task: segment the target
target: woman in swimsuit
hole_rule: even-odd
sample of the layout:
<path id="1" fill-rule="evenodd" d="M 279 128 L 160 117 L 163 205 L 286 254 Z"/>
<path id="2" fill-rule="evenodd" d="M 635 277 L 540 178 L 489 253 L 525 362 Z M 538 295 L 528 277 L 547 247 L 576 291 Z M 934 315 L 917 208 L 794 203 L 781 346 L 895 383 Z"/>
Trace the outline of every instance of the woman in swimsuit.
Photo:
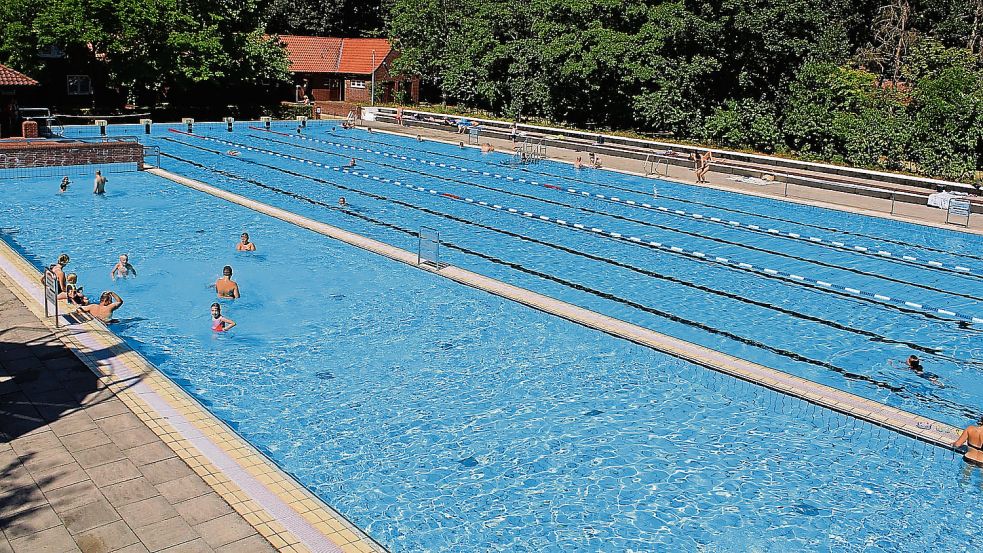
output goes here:
<path id="1" fill-rule="evenodd" d="M 217 303 L 213 303 L 211 307 L 211 314 L 213 318 L 212 323 L 212 330 L 216 332 L 225 332 L 237 325 L 235 322 L 221 315 L 221 306 Z"/>
<path id="2" fill-rule="evenodd" d="M 250 242 L 248 233 L 241 233 L 241 239 L 240 243 L 236 247 L 237 251 L 255 251 L 256 247 L 254 243 Z"/>
<path id="3" fill-rule="evenodd" d="M 963 458 L 966 462 L 983 468 L 983 416 L 981 416 L 976 426 L 972 425 L 966 428 L 959 437 L 952 445 L 955 448 L 959 448 L 965 445 L 966 449 Z"/>
<path id="4" fill-rule="evenodd" d="M 238 284 L 231 279 L 233 272 L 231 266 L 225 266 L 223 269 L 223 276 L 216 281 L 215 286 L 219 298 L 234 299 L 238 299 L 240 295 Z"/>

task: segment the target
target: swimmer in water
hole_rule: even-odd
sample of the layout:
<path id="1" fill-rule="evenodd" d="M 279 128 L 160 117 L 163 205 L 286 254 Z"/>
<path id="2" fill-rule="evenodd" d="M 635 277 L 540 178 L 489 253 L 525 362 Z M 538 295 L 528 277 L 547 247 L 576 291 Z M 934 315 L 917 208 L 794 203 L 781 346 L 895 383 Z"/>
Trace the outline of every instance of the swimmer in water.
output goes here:
<path id="1" fill-rule="evenodd" d="M 227 153 L 227 155 L 234 157 L 238 157 L 240 154 L 240 152 L 236 150 L 228 150 Z"/>
<path id="2" fill-rule="evenodd" d="M 98 303 L 85 305 L 79 307 L 76 313 L 84 312 L 106 323 L 116 322 L 112 317 L 113 313 L 123 304 L 122 298 L 112 291 L 104 291 L 101 295 Z"/>
<path id="3" fill-rule="evenodd" d="M 124 254 L 119 256 L 119 261 L 114 266 L 111 271 L 111 279 L 114 280 L 118 277 L 125 278 L 131 274 L 135 277 L 137 273 L 134 267 L 128 261 L 128 255 Z"/>
<path id="4" fill-rule="evenodd" d="M 943 388 L 943 384 L 938 380 L 938 376 L 933 373 L 926 372 L 920 362 L 919 358 L 914 355 L 910 355 L 906 361 L 907 367 L 918 376 L 931 382 Z"/>
<path id="5" fill-rule="evenodd" d="M 339 198 L 338 203 L 339 207 L 345 207 L 348 205 L 345 197 L 343 196 Z"/>
<path id="6" fill-rule="evenodd" d="M 212 330 L 216 332 L 225 332 L 237 325 L 235 322 L 225 317 L 221 313 L 221 306 L 217 303 L 213 303 L 211 306 L 212 321 L 211 326 Z"/>
<path id="7" fill-rule="evenodd" d="M 483 153 L 487 153 L 495 151 L 494 147 L 491 144 L 486 142 L 486 143 L 482 144 L 481 147 L 481 152 Z"/>
<path id="8" fill-rule="evenodd" d="M 60 193 L 62 193 L 66 192 L 70 183 L 69 177 L 68 176 L 64 176 L 61 182 L 59 187 L 60 191 Z"/>
<path id="9" fill-rule="evenodd" d="M 236 249 L 238 251 L 256 251 L 256 247 L 254 243 L 250 242 L 248 233 L 243 232 L 240 238 L 240 243 L 237 244 Z"/>
<path id="10" fill-rule="evenodd" d="M 95 174 L 93 194 L 99 194 L 105 194 L 105 186 L 108 181 L 106 177 L 102 175 L 100 170 L 97 170 Z"/>
<path id="11" fill-rule="evenodd" d="M 574 163 L 575 170 L 576 169 L 580 169 L 584 166 L 581 155 L 580 157 L 579 155 Z"/>
<path id="12" fill-rule="evenodd" d="M 223 276 L 216 281 L 215 286 L 218 297 L 228 299 L 236 299 L 240 298 L 240 294 L 238 284 L 231 279 L 233 272 L 231 266 L 225 266 L 223 269 Z"/>
<path id="13" fill-rule="evenodd" d="M 351 158 L 349 163 L 347 167 L 352 168 L 356 167 L 357 163 L 355 158 Z"/>
<path id="14" fill-rule="evenodd" d="M 983 468 L 983 416 L 981 416 L 976 425 L 972 425 L 966 428 L 952 445 L 955 449 L 966 445 L 966 450 L 962 459 L 968 463 Z"/>

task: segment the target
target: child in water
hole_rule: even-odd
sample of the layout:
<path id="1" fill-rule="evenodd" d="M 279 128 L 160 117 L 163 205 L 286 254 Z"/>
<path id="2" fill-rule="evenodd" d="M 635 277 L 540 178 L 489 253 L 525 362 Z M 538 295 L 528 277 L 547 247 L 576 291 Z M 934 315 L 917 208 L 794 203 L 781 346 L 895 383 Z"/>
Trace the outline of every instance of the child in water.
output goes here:
<path id="1" fill-rule="evenodd" d="M 212 323 L 212 330 L 216 332 L 224 332 L 234 327 L 237 323 L 221 315 L 221 307 L 219 303 L 213 303 L 211 306 L 211 314 L 213 318 Z"/>
<path id="2" fill-rule="evenodd" d="M 119 261 L 113 268 L 111 271 L 111 279 L 114 280 L 118 277 L 125 278 L 131 274 L 135 277 L 137 273 L 135 269 L 128 261 L 128 255 L 124 254 L 119 256 Z"/>

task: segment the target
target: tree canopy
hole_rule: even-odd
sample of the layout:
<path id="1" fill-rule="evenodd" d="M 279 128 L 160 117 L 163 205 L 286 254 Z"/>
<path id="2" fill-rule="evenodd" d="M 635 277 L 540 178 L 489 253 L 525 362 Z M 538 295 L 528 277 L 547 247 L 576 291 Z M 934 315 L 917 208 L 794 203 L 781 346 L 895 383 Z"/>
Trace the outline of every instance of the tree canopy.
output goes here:
<path id="1" fill-rule="evenodd" d="M 687 140 L 708 141 L 731 147 L 795 154 L 818 159 L 966 179 L 983 167 L 983 0 L 600 0 L 392 0 L 386 30 L 402 53 L 397 69 L 418 75 L 447 101 L 514 117 L 531 116 L 564 123 L 655 132 Z"/>

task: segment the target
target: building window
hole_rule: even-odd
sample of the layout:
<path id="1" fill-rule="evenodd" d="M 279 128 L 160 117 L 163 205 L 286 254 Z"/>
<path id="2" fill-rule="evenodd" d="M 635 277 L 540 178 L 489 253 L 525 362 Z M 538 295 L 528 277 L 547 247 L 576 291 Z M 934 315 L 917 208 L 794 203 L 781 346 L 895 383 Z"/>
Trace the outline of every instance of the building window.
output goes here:
<path id="1" fill-rule="evenodd" d="M 350 87 L 353 88 L 363 89 L 367 87 L 364 80 L 351 80 L 350 83 Z"/>
<path id="2" fill-rule="evenodd" d="M 87 75 L 67 75 L 67 92 L 69 96 L 80 95 L 91 95 L 92 93 L 90 77 Z"/>

